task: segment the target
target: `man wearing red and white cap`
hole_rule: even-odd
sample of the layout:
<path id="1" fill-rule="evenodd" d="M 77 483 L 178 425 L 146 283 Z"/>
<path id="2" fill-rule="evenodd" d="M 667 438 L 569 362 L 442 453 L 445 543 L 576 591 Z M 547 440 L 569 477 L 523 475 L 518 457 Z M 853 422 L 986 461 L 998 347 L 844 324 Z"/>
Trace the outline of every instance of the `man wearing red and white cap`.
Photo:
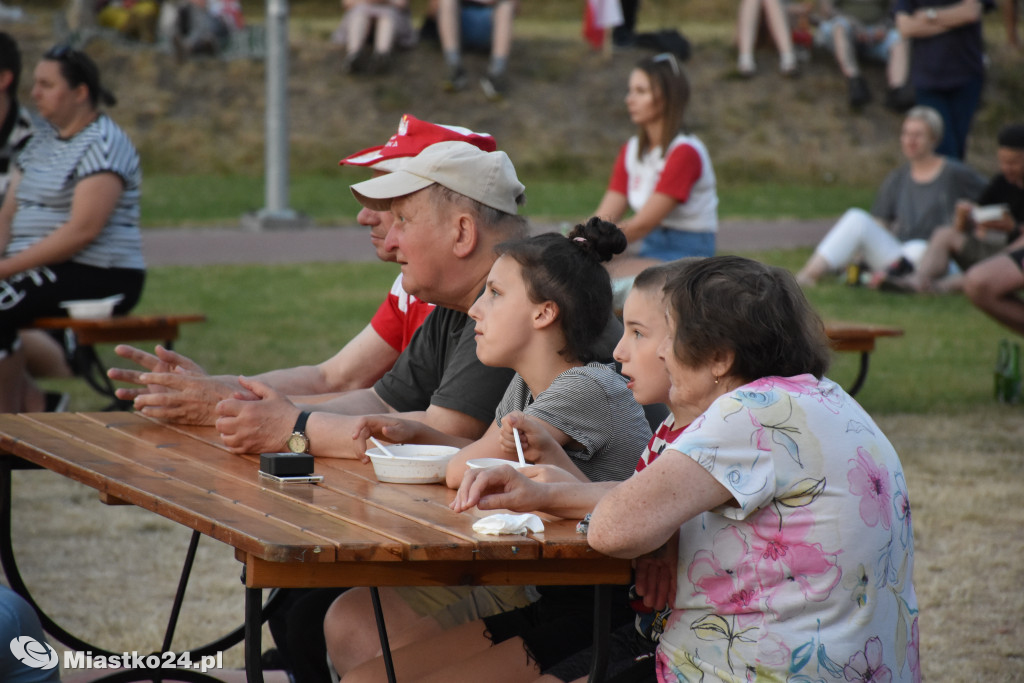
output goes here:
<path id="1" fill-rule="evenodd" d="M 434 306 L 405 292 L 400 273 L 386 298 L 367 326 L 335 355 L 315 366 L 302 366 L 266 372 L 254 377 L 279 391 L 294 396 L 307 396 L 337 393 L 371 386 L 389 370 Z M 133 400 L 135 409 L 149 416 L 171 421 L 192 424 L 214 424 L 213 410 L 218 401 L 244 391 L 235 375 L 208 376 L 196 363 L 184 356 L 158 346 L 154 355 L 128 345 L 120 345 L 115 349 L 119 355 L 137 363 L 148 371 L 143 381 L 141 371 L 115 368 L 108 372 L 112 379 L 138 384 L 146 388 L 118 389 L 118 398 Z M 488 152 L 496 149 L 495 138 L 460 127 L 429 123 L 404 114 L 397 131 L 384 145 L 369 148 L 343 158 L 339 164 L 368 167 L 377 177 L 400 169 L 404 159 L 414 156 L 431 145 L 445 141 L 464 141 Z M 394 219 L 389 211 L 375 211 L 364 207 L 356 217 L 359 224 L 370 228 L 370 237 L 379 258 L 384 261 L 396 261 L 394 250 L 384 247 L 384 240 Z"/>

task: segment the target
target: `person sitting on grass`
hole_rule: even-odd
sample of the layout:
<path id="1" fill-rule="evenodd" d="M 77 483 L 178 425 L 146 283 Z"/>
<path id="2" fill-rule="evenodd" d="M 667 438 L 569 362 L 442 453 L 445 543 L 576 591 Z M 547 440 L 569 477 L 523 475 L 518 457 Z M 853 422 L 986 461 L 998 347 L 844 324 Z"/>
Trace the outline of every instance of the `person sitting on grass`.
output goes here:
<path id="1" fill-rule="evenodd" d="M 1020 237 L 1009 249 L 1007 253 L 994 256 L 971 267 L 965 275 L 964 292 L 974 305 L 998 322 L 1017 334 L 1024 335 L 1024 299 L 1021 294 L 1024 290 L 1024 237 Z"/>
<path id="2" fill-rule="evenodd" d="M 615 225 L 593 218 L 584 225 L 578 225 L 566 238 L 553 232 L 498 245 L 498 257 L 487 278 L 486 288 L 468 312 L 475 324 L 477 355 L 483 364 L 509 366 L 517 372 L 496 411 L 494 421 L 481 439 L 471 443 L 429 430 L 412 421 L 402 421 L 385 416 L 364 419 L 357 425 L 363 437 L 373 434 L 397 442 L 437 443 L 464 446 L 448 464 L 446 476 L 449 487 L 458 488 L 471 460 L 482 458 L 518 459 L 515 449 L 503 448 L 500 436 L 506 416 L 526 414 L 556 445 L 555 449 L 530 453 L 527 462 L 555 465 L 580 481 L 620 481 L 632 472 L 635 456 L 652 435 L 645 416 L 623 379 L 611 366 L 598 362 L 597 341 L 612 312 L 611 281 L 601 263 L 626 247 L 625 238 Z M 405 645 L 463 623 L 508 609 L 490 609 L 508 589 L 452 587 L 380 589 L 387 624 L 409 624 L 403 631 L 389 630 L 389 640 Z M 324 621 L 328 652 L 340 676 L 375 656 L 379 648 L 372 629 L 367 629 L 375 615 L 367 588 L 350 589 L 336 600 Z"/>
<path id="3" fill-rule="evenodd" d="M 961 162 L 936 154 L 935 149 L 942 136 L 943 123 L 939 113 L 929 107 L 918 106 L 909 110 L 902 124 L 900 146 L 907 163 L 891 172 L 880 187 L 870 214 L 859 208 L 848 209 L 818 245 L 814 253 L 795 277 L 802 286 L 813 286 L 826 274 L 863 261 L 879 280 L 888 271 L 898 274 L 909 269 L 918 262 L 932 233 L 940 226 L 950 224 L 958 199 L 976 199 L 984 187 L 984 178 Z"/>
<path id="4" fill-rule="evenodd" d="M 352 74 L 366 72 L 373 74 L 386 72 L 390 68 L 393 48 L 397 46 L 404 49 L 412 48 L 416 43 L 416 33 L 412 25 L 407 0 L 341 0 L 345 13 L 339 26 L 332 35 L 332 42 L 343 46 L 347 52 L 342 65 L 343 72 Z M 372 36 L 372 45 L 368 55 L 366 48 L 367 42 Z"/>
<path id="5" fill-rule="evenodd" d="M 500 680 L 529 680 L 540 672 L 554 672 L 564 680 L 575 680 L 580 664 L 586 672 L 591 664 L 585 654 L 578 661 L 559 663 L 589 645 L 593 635 L 593 591 L 590 587 L 538 586 L 540 598 L 529 606 L 471 621 L 393 651 L 398 679 L 414 680 L 428 670 L 435 680 L 497 680 L 495 672 L 502 672 Z M 665 306 L 662 290 L 666 280 L 692 258 L 648 268 L 640 274 L 624 305 L 624 332 L 613 353 L 636 403 L 649 405 L 669 402 L 669 376 L 657 352 L 666 329 Z M 514 428 L 520 430 L 523 450 L 529 462 L 557 462 L 563 448 L 543 420 L 530 410 L 509 412 L 501 422 L 500 439 L 507 458 L 516 459 Z M 628 637 L 637 613 L 627 607 L 626 587 L 614 588 L 612 622 L 627 630 L 616 630 L 609 674 L 632 665 L 625 653 L 637 648 L 654 651 L 649 639 Z M 671 442 L 694 415 L 670 414 L 647 443 L 621 454 L 638 472 L 655 460 L 667 443 Z M 532 481 L 581 483 L 579 477 L 553 465 L 534 465 L 519 470 Z M 464 503 L 481 474 L 501 473 L 506 467 L 467 470 L 451 507 L 460 513 L 477 502 Z M 384 672 L 383 659 L 375 658 L 349 671 L 343 679 L 346 683 L 381 680 Z M 340 638 L 343 623 L 353 630 L 361 623 L 341 620 L 341 602 L 324 627 L 339 634 L 339 642 L 346 643 L 355 633 Z M 592 509 L 592 502 L 567 513 L 568 499 L 537 509 L 563 516 L 581 516 Z M 604 491 L 615 485 L 615 481 L 587 484 L 587 491 Z M 532 659 L 522 657 L 524 646 Z M 658 607 L 665 605 L 666 597 L 661 597 Z M 620 642 L 628 647 L 619 652 Z"/>
<path id="6" fill-rule="evenodd" d="M 609 266 L 617 296 L 624 297 L 633 276 L 648 266 L 685 257 L 714 255 L 718 224 L 716 178 L 709 153 L 700 138 L 684 132 L 684 115 L 690 100 L 690 83 L 677 58 L 668 52 L 639 60 L 630 73 L 625 104 L 637 132 L 620 149 L 606 190 L 594 214 L 619 224 L 633 249 L 612 261 Z"/>
<path id="7" fill-rule="evenodd" d="M 879 289 L 898 292 L 947 293 L 960 291 L 963 286 L 963 272 L 975 264 L 1008 248 L 1020 236 L 1024 222 L 1024 123 L 1005 126 L 997 136 L 997 161 L 1000 172 L 994 176 L 975 202 L 965 200 L 957 201 L 953 225 L 940 228 L 932 236 L 918 264 L 911 273 L 903 276 L 888 276 L 879 283 Z M 983 216 L 975 217 L 979 207 L 999 208 L 991 217 Z M 950 273 L 950 261 L 955 262 L 959 269 Z"/>
<path id="8" fill-rule="evenodd" d="M 790 274 L 737 256 L 717 256 L 686 267 L 667 282 L 668 332 L 660 347 L 671 380 L 670 405 L 698 415 L 655 461 L 614 488 L 577 482 L 541 483 L 509 468 L 485 470 L 466 481 L 456 500 L 456 508 L 564 511 L 570 517 L 593 505 L 586 534 L 593 549 L 615 557 L 637 558 L 677 542 L 674 598 L 671 616 L 657 646 L 656 672 L 658 681 L 746 680 L 750 678 L 919 681 L 921 677 L 918 611 L 913 579 L 914 541 L 907 485 L 898 455 L 879 427 L 856 401 L 824 376 L 830 354 L 823 326 Z"/>
<path id="9" fill-rule="evenodd" d="M 518 8 L 518 0 L 437 0 L 437 20 L 441 46 L 448 72 L 442 87 L 449 92 L 463 91 L 468 86 L 468 77 L 462 61 L 462 47 L 490 48 L 490 63 L 487 71 L 480 81 L 481 88 L 488 100 L 499 101 L 506 95 L 508 88 L 507 72 L 512 43 L 514 18 Z"/>

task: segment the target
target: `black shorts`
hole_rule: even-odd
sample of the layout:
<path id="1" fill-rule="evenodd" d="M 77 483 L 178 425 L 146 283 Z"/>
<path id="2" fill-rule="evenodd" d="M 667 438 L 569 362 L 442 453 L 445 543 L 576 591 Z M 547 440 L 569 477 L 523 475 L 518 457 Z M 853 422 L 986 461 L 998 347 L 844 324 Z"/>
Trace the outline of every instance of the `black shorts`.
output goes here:
<path id="1" fill-rule="evenodd" d="M 632 621 L 614 630 L 610 636 L 608 662 L 605 683 L 656 683 L 655 656 L 656 643 L 640 634 Z M 588 675 L 590 670 L 593 657 L 593 649 L 591 645 L 542 672 L 567 683 Z"/>
<path id="2" fill-rule="evenodd" d="M 1024 271 L 1024 248 L 1022 248 L 1009 253 L 1010 257 L 1018 268 Z"/>
<path id="3" fill-rule="evenodd" d="M 590 586 L 559 586 L 555 587 L 538 587 L 541 597 L 530 605 L 483 619 L 486 629 L 485 634 L 496 644 L 517 636 L 523 639 L 528 656 L 537 663 L 542 672 L 574 654 L 592 645 L 594 625 L 594 588 Z M 635 614 L 628 604 L 627 586 L 613 586 L 612 590 L 610 627 L 613 631 L 623 624 L 632 624 Z"/>
<path id="4" fill-rule="evenodd" d="M 140 298 L 145 278 L 145 270 L 117 268 L 102 268 L 70 262 L 31 269 L 0 281 L 0 354 L 8 353 L 14 348 L 19 328 L 26 327 L 35 319 L 41 317 L 63 317 L 67 311 L 59 306 L 62 301 L 103 298 L 122 293 L 124 297 L 114 310 L 114 314 L 123 314 L 132 309 Z"/>

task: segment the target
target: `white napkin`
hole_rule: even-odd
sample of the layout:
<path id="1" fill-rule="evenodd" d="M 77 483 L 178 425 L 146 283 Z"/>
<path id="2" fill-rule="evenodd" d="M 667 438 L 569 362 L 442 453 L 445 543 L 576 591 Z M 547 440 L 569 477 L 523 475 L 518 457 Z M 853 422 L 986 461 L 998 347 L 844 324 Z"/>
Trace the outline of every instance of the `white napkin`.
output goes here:
<path id="1" fill-rule="evenodd" d="M 473 525 L 473 530 L 478 533 L 495 535 L 506 534 L 524 535 L 529 531 L 536 533 L 544 532 L 544 526 L 542 521 L 537 515 L 528 513 L 515 515 L 511 514 L 499 513 L 477 520 Z"/>

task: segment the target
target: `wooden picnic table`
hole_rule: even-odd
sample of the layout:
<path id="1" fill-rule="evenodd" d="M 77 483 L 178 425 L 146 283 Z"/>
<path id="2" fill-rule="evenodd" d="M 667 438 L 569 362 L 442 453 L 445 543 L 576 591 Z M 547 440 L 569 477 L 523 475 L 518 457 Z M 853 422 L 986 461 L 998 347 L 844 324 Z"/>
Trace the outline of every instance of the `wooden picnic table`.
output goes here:
<path id="1" fill-rule="evenodd" d="M 10 464 L 21 459 L 97 489 L 105 503 L 137 505 L 194 530 L 194 543 L 200 533 L 232 546 L 245 571 L 245 658 L 249 681 L 261 681 L 262 588 L 370 586 L 375 599 L 377 586 L 484 585 L 596 585 L 598 614 L 607 613 L 608 585 L 629 583 L 631 562 L 597 554 L 575 530 L 575 520 L 546 519 L 544 533 L 526 536 L 490 536 L 474 533 L 472 523 L 491 512 L 471 511 L 458 514 L 447 508 L 455 493 L 442 485 L 402 485 L 377 482 L 370 465 L 348 460 L 316 459 L 316 473 L 325 475 L 322 484 L 276 484 L 258 476 L 259 456 L 237 456 L 224 449 L 212 428 L 169 425 L 132 413 L 66 413 L 0 414 L 0 473 L 6 473 L 6 502 L 9 507 Z M 604 642 L 599 640 L 591 680 L 603 677 Z M 382 620 L 378 625 L 386 652 L 386 634 Z M 608 629 L 597 623 L 594 635 L 604 635 Z M 175 614 L 164 647 L 169 651 Z M 183 571 L 182 593 L 188 572 Z"/>

